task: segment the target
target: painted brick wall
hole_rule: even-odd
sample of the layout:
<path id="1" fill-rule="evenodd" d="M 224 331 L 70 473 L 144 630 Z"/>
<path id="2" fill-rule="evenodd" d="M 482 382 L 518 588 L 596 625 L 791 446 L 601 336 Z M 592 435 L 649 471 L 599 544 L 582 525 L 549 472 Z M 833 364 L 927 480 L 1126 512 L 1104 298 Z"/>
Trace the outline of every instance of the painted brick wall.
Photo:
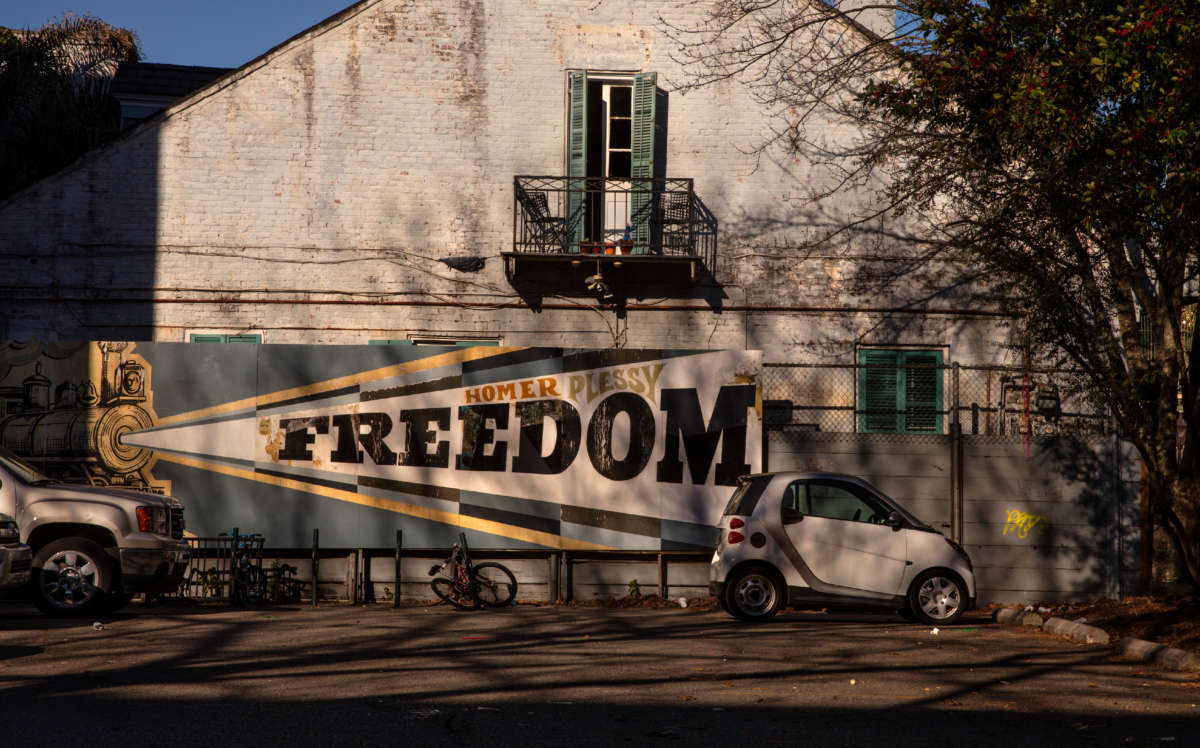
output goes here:
<path id="1" fill-rule="evenodd" d="M 694 3 L 649 3 L 625 0 L 365 0 L 176 105 L 165 113 L 0 206 L 0 252 L 9 271 L 0 282 L 0 338 L 183 340 L 190 330 L 263 331 L 267 342 L 354 343 L 419 334 L 499 338 L 516 345 L 763 348 L 768 360 L 848 359 L 856 342 L 950 345 L 961 362 L 1002 360 L 1005 330 L 992 318 L 881 313 L 927 293 L 922 283 L 898 285 L 889 299 L 857 293 L 845 282 L 863 258 L 814 257 L 789 250 L 808 235 L 797 224 L 796 202 L 828 177 L 804 163 L 746 154 L 767 135 L 770 121 L 738 84 L 726 83 L 682 94 L 674 88 L 686 77 L 675 63 L 658 14 L 682 26 L 698 21 L 704 8 Z M 696 191 L 720 220 L 718 279 L 727 304 L 755 306 L 864 307 L 859 313 L 713 312 L 701 300 L 672 300 L 673 307 L 693 303 L 699 311 L 631 311 L 625 319 L 595 308 L 528 310 L 478 306 L 519 300 L 505 279 L 500 253 L 511 245 L 513 174 L 563 174 L 565 69 L 654 70 L 670 96 L 668 174 L 695 179 Z M 485 256 L 485 271 L 461 274 L 438 261 L 453 254 Z"/>

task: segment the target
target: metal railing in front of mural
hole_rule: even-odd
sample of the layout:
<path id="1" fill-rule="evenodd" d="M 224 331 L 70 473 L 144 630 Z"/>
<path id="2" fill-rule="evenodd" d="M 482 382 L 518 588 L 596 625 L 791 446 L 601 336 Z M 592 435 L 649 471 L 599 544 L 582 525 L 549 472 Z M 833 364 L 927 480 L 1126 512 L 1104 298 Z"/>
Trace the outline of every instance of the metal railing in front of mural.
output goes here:
<path id="1" fill-rule="evenodd" d="M 205 537 L 188 537 L 187 541 L 191 549 L 191 559 L 178 593 L 181 598 L 199 601 L 233 601 L 242 604 L 268 602 L 298 602 L 305 582 L 296 577 L 297 567 L 275 559 L 269 566 L 264 564 L 264 537 L 254 533 L 239 533 L 235 527 L 234 533 Z"/>
<path id="2" fill-rule="evenodd" d="M 548 176 L 515 176 L 514 181 L 513 208 L 513 252 L 551 254 L 617 254 L 697 257 L 711 269 L 716 261 L 717 219 L 694 192 L 692 179 L 682 178 L 615 178 Z"/>
<path id="3" fill-rule="evenodd" d="M 766 427 L 830 433 L 875 433 L 947 435 L 953 423 L 958 423 L 963 435 L 1044 437 L 1061 434 L 1094 435 L 1110 434 L 1114 424 L 1105 409 L 1093 400 L 1082 376 L 1069 371 L 996 366 L 844 364 L 804 364 L 766 363 L 761 374 Z"/>
<path id="4" fill-rule="evenodd" d="M 265 580 L 261 598 L 250 602 L 316 605 L 320 602 L 371 604 L 433 603 L 427 573 L 429 562 L 445 559 L 445 548 L 403 548 L 399 532 L 396 547 L 320 547 L 315 530 L 312 548 L 262 548 L 260 562 Z M 711 558 L 711 551 L 666 550 L 654 551 L 569 551 L 557 549 L 475 549 L 471 552 L 475 561 L 499 560 L 512 568 L 519 582 L 518 599 L 554 602 L 596 598 L 620 598 L 628 592 L 631 579 L 645 594 L 674 599 L 679 596 L 700 597 L 708 595 L 704 572 Z M 177 596 L 181 599 L 206 603 L 237 602 L 231 595 L 236 558 L 229 535 L 188 538 L 193 551 L 190 565 Z M 671 578 L 671 568 L 684 569 L 678 581 Z M 272 579 L 281 580 L 279 589 L 273 588 Z M 605 576 L 612 579 L 605 584 L 596 580 Z M 597 573 L 595 566 L 608 570 Z"/>

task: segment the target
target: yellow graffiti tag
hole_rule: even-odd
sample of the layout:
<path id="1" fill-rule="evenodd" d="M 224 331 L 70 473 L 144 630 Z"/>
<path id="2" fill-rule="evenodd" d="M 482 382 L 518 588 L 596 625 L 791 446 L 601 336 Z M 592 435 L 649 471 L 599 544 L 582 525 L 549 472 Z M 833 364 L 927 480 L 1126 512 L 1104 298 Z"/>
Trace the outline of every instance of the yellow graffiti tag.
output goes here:
<path id="1" fill-rule="evenodd" d="M 1044 534 L 1049 520 L 1044 516 L 1033 514 L 1019 510 L 1006 510 L 1007 520 L 1002 535 L 1006 535 L 1011 531 L 1016 531 L 1019 538 L 1026 538 L 1031 530 L 1037 528 L 1039 534 Z"/>

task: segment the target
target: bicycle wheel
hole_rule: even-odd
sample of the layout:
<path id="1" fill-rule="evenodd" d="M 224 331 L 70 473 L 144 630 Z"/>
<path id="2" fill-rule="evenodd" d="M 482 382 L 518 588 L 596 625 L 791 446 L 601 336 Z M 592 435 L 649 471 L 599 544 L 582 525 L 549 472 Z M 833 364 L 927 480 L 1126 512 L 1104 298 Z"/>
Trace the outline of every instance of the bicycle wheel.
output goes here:
<path id="1" fill-rule="evenodd" d="M 467 610 L 479 608 L 479 601 L 469 590 L 465 590 L 459 587 L 449 578 L 439 577 L 431 581 L 431 587 L 438 598 L 457 608 Z"/>
<path id="2" fill-rule="evenodd" d="M 515 597 L 517 589 L 517 583 L 511 571 L 502 565 L 494 562 L 484 562 L 474 566 L 472 570 L 472 576 L 476 586 L 476 594 L 482 604 L 487 607 L 499 607 L 509 604 Z"/>
<path id="3" fill-rule="evenodd" d="M 251 604 L 260 604 L 263 599 L 263 580 L 261 570 L 253 565 L 239 571 L 238 579 L 234 586 L 233 595 L 233 603 L 244 607 Z"/>

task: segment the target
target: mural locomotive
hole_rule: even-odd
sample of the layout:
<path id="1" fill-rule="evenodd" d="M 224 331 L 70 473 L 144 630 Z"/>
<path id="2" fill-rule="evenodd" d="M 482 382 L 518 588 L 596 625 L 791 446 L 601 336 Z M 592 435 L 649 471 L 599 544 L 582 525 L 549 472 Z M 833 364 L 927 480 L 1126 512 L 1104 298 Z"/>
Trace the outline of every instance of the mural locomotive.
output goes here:
<path id="1" fill-rule="evenodd" d="M 37 353 L 22 350 L 23 344 L 10 343 L 5 353 L 9 371 L 20 370 L 21 359 L 32 359 L 33 369 L 18 385 L 8 384 L 0 387 L 0 444 L 32 464 L 48 476 L 63 481 L 134 488 L 162 493 L 165 486 L 154 481 L 148 470 L 154 456 L 151 450 L 122 443 L 123 435 L 152 427 L 156 421 L 150 403 L 149 368 L 139 355 L 123 355 L 133 344 L 118 342 L 97 342 L 68 347 L 38 346 Z M 85 370 L 90 376 L 71 378 Z M 46 372 L 59 376 L 57 384 Z"/>

